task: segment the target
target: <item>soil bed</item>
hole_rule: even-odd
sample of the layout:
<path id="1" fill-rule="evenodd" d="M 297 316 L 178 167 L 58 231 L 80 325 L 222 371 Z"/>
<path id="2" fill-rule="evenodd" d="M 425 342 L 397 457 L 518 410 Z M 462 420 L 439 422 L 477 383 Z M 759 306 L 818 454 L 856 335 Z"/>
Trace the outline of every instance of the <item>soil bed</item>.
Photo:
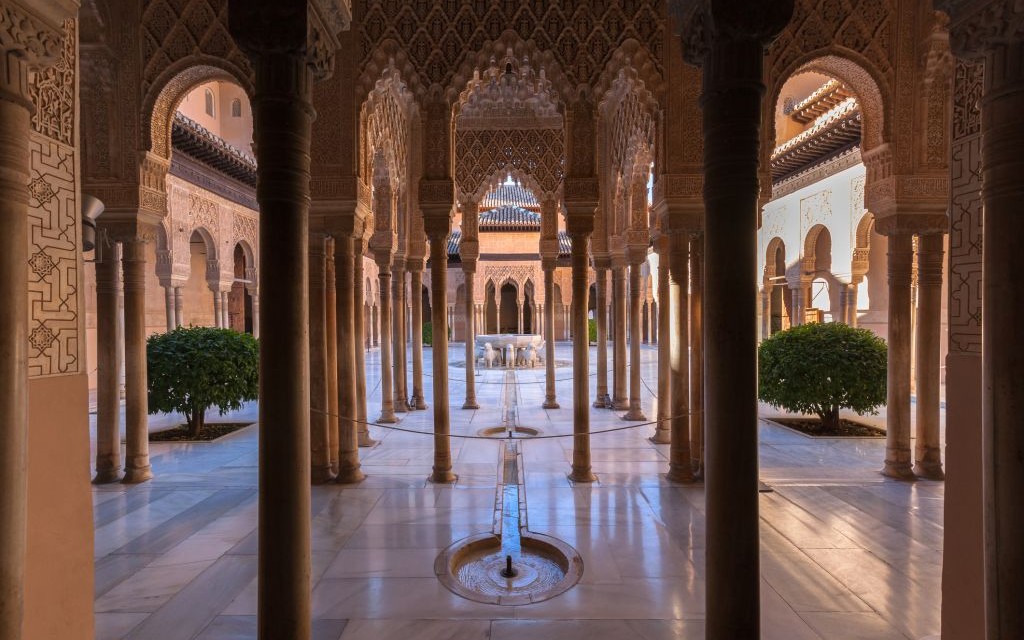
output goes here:
<path id="1" fill-rule="evenodd" d="M 840 426 L 836 429 L 823 429 L 820 420 L 816 419 L 772 418 L 773 421 L 812 437 L 856 437 L 883 438 L 887 435 L 884 430 L 861 423 L 846 419 L 840 419 Z"/>
<path id="2" fill-rule="evenodd" d="M 208 423 L 204 425 L 198 437 L 194 438 L 190 436 L 187 425 L 181 425 L 165 430 L 149 433 L 149 441 L 154 442 L 207 442 L 215 440 L 253 424 L 251 421 L 243 423 Z"/>

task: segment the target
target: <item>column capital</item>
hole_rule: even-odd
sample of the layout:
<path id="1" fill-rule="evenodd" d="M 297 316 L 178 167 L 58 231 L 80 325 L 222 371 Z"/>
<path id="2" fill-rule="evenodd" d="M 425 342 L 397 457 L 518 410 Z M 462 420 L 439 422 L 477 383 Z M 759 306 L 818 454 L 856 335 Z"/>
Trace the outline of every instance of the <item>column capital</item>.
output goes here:
<path id="1" fill-rule="evenodd" d="M 953 53 L 960 57 L 971 58 L 983 56 L 988 51 L 1007 44 L 1024 40 L 1024 6 L 1017 0 L 990 0 L 986 2 L 978 2 L 967 0 L 938 0 L 935 8 L 946 12 L 950 17 L 950 43 Z"/>
<path id="2" fill-rule="evenodd" d="M 60 55 L 63 44 L 63 33 L 62 24 L 64 19 L 76 15 L 78 7 L 72 0 L 31 0 L 24 2 L 17 0 L 7 0 L 0 9 L 3 18 L 0 22 L 0 65 L 0 98 L 16 102 L 32 111 L 34 106 L 31 100 L 28 82 L 28 72 L 46 67 L 56 61 Z"/>

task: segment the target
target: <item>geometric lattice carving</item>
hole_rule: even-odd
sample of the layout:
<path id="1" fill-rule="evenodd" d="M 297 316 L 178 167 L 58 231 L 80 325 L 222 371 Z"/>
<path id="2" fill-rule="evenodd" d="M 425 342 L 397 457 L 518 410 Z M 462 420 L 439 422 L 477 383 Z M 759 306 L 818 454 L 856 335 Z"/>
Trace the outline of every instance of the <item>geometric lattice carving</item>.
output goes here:
<path id="1" fill-rule="evenodd" d="M 476 194 L 487 186 L 487 182 L 502 171 L 514 171 L 532 179 L 543 193 L 552 195 L 558 192 L 564 174 L 564 132 L 560 129 L 527 129 L 475 130 L 457 130 L 455 139 L 456 159 L 456 183 L 460 191 L 466 195 Z"/>
<path id="2" fill-rule="evenodd" d="M 404 50 L 417 70 L 425 76 L 425 86 L 435 83 L 442 87 L 450 86 L 454 74 L 466 57 L 483 50 L 485 43 L 498 40 L 504 31 L 511 29 L 524 41 L 533 41 L 539 51 L 550 52 L 564 71 L 572 86 L 582 83 L 593 85 L 615 50 L 626 40 L 631 38 L 650 46 L 652 57 L 659 72 L 664 40 L 664 2 L 649 0 L 571 2 L 547 0 L 533 0 L 522 2 L 405 2 L 398 0 L 381 0 L 364 3 L 364 13 L 358 21 L 364 64 L 385 40 L 393 40 Z"/>
<path id="3" fill-rule="evenodd" d="M 74 149 L 33 132 L 30 142 L 31 156 L 30 182 L 35 186 L 30 190 L 29 209 L 30 229 L 28 275 L 30 317 L 29 334 L 29 369 L 31 377 L 80 372 L 78 236 Z"/>
<path id="4" fill-rule="evenodd" d="M 979 104 L 983 88 L 984 63 L 958 60 L 955 67 L 954 82 L 951 170 L 951 199 L 949 245 L 949 348 L 950 352 L 981 354 L 982 268 L 982 240 L 983 234 L 981 188 L 981 120 Z"/>

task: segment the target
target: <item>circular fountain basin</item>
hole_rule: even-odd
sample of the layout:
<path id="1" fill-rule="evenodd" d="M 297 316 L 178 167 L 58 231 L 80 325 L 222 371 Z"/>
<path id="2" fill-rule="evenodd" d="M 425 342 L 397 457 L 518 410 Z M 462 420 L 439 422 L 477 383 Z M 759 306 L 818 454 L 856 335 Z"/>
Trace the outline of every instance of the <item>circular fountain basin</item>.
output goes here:
<path id="1" fill-rule="evenodd" d="M 536 533 L 522 532 L 521 537 L 521 552 L 512 564 L 516 574 L 506 578 L 502 572 L 506 566 L 506 556 L 502 549 L 500 537 L 490 533 L 478 534 L 455 543 L 442 552 L 435 561 L 435 572 L 442 584 L 458 595 L 477 602 L 504 605 L 524 605 L 544 601 L 561 594 L 576 584 L 582 576 L 583 568 L 582 558 L 571 546 L 555 538 Z"/>
<path id="2" fill-rule="evenodd" d="M 477 435 L 488 437 L 492 437 L 496 439 L 507 438 L 510 428 L 498 426 L 499 427 L 491 427 L 482 429 L 477 432 Z M 541 430 L 531 427 L 516 426 L 510 429 L 513 433 L 513 437 L 517 439 L 535 437 L 541 434 Z"/>

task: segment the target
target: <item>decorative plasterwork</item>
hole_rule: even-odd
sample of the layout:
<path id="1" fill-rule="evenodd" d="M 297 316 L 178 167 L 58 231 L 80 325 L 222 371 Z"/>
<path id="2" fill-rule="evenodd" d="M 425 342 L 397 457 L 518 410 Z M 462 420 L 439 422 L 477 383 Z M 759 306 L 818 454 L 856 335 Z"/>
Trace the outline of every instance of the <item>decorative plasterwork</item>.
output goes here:
<path id="1" fill-rule="evenodd" d="M 826 161 L 784 179 L 772 185 L 772 199 L 778 199 L 842 171 L 857 165 L 862 161 L 860 147 L 853 147 Z"/>
<path id="2" fill-rule="evenodd" d="M 559 129 L 504 129 L 500 130 L 457 130 L 455 135 L 456 181 L 460 193 L 479 200 L 492 185 L 495 178 L 502 181 L 510 174 L 528 176 L 540 191 L 536 196 L 540 198 L 559 193 L 564 174 L 564 132 Z"/>
<path id="3" fill-rule="evenodd" d="M 536 70 L 531 66 L 528 56 L 518 60 L 509 47 L 503 59 L 492 58 L 488 67 L 482 70 L 477 69 L 462 93 L 456 115 L 456 128 L 463 130 L 486 129 L 561 129 L 562 117 L 558 110 L 557 99 L 543 66 Z"/>
<path id="4" fill-rule="evenodd" d="M 391 188 L 397 192 L 408 188 L 409 148 L 411 134 L 410 119 L 413 107 L 411 96 L 397 69 L 393 65 L 389 65 L 364 104 L 366 135 L 366 150 L 365 175 L 372 175 L 376 183 L 383 177 L 391 182 Z"/>
<path id="5" fill-rule="evenodd" d="M 77 41 L 75 20 L 66 20 L 64 24 L 64 37 L 60 55 L 56 63 L 34 74 L 30 79 L 29 93 L 36 110 L 32 117 L 32 127 L 36 132 L 67 145 L 73 145 L 75 132 L 75 80 Z"/>

